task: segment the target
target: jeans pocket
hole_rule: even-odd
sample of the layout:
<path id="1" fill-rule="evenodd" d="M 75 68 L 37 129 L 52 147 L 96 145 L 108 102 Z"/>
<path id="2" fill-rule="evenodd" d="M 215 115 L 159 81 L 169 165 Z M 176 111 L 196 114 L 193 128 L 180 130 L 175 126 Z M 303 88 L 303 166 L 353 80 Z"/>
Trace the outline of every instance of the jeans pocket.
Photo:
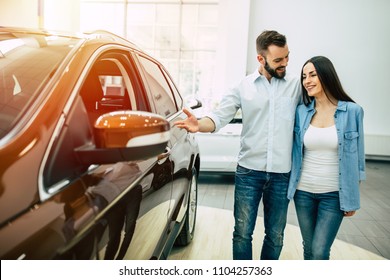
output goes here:
<path id="1" fill-rule="evenodd" d="M 282 178 L 288 181 L 290 178 L 291 172 L 287 172 L 289 173 L 280 173 Z"/>
<path id="2" fill-rule="evenodd" d="M 237 165 L 236 171 L 236 175 L 238 176 L 242 175 L 246 175 L 250 174 L 252 170 L 241 166 L 239 165 Z"/>

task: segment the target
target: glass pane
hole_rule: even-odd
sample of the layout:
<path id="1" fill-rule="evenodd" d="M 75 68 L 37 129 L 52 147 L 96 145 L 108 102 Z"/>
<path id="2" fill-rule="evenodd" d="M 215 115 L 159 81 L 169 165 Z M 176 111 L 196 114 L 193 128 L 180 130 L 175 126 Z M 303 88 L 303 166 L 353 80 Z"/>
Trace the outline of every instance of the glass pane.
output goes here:
<path id="1" fill-rule="evenodd" d="M 102 88 L 104 97 L 105 96 L 118 96 L 123 97 L 125 94 L 125 85 L 122 76 L 101 75 L 100 74 L 99 78 Z"/>
<path id="2" fill-rule="evenodd" d="M 156 13 L 156 23 L 159 24 L 174 24 L 176 25 L 180 23 L 180 6 L 176 4 L 171 4 L 173 5 L 157 5 L 156 8 L 157 8 Z"/>
<path id="3" fill-rule="evenodd" d="M 128 19 L 127 26 L 128 38 L 133 41 L 141 47 L 149 54 L 160 60 L 169 72 L 183 95 L 189 94 L 193 95 L 199 91 L 199 88 L 210 90 L 212 81 L 213 72 L 207 68 L 214 69 L 218 34 L 218 1 L 207 0 L 199 1 L 187 0 L 189 1 L 129 1 L 128 8 Z M 210 52 L 198 52 L 201 50 L 210 50 Z"/>
<path id="4" fill-rule="evenodd" d="M 216 55 L 215 51 L 199 51 L 197 52 L 196 53 L 196 60 L 199 60 L 204 61 L 208 63 L 213 63 Z"/>
<path id="5" fill-rule="evenodd" d="M 187 25 L 194 25 L 197 23 L 198 5 L 191 5 L 187 4 L 182 6 L 182 23 Z"/>
<path id="6" fill-rule="evenodd" d="M 199 49 L 206 49 L 215 50 L 217 47 L 218 32 L 216 27 L 199 27 L 197 35 L 197 43 L 196 48 Z"/>
<path id="7" fill-rule="evenodd" d="M 55 75 L 58 67 L 66 56 L 71 52 L 73 47 L 79 45 L 79 40 L 66 37 L 53 36 L 41 34 L 28 34 L 24 32 L 16 33 L 5 34 L 0 40 L 0 139 L 10 131 L 24 117 L 31 114 L 41 100 L 46 97 L 43 94 L 48 92 L 42 90 Z"/>
<path id="8" fill-rule="evenodd" d="M 140 46 L 142 48 L 150 48 L 154 46 L 154 27 L 151 25 L 140 25 L 136 26 L 130 25 L 128 27 L 127 38 L 132 41 L 136 44 Z"/>
<path id="9" fill-rule="evenodd" d="M 176 112 L 177 111 L 173 96 L 170 88 L 162 72 L 158 65 L 146 58 L 140 55 L 140 61 L 144 68 L 145 72 L 145 76 L 150 89 L 150 93 L 154 100 L 156 105 L 156 113 L 166 117 Z"/>
<path id="10" fill-rule="evenodd" d="M 167 49 L 179 49 L 179 31 L 178 26 L 157 26 L 156 29 L 156 39 L 155 46 L 156 48 Z"/>
<path id="11" fill-rule="evenodd" d="M 178 108 L 182 108 L 183 104 L 183 99 L 179 92 L 175 84 L 172 76 L 163 69 L 163 71 L 165 75 L 170 86 L 176 101 Z"/>
<path id="12" fill-rule="evenodd" d="M 100 29 L 106 30 L 117 34 L 124 37 L 124 3 L 82 3 L 80 5 L 80 26 L 81 30 L 88 31 Z"/>
<path id="13" fill-rule="evenodd" d="M 173 60 L 173 58 L 176 62 L 179 58 L 179 54 L 180 52 L 176 50 L 156 50 L 154 54 L 160 58 L 160 61 L 167 60 Z"/>
<path id="14" fill-rule="evenodd" d="M 151 4 L 128 4 L 127 13 L 127 21 L 128 23 L 147 24 L 151 24 L 155 22 L 155 5 Z"/>
<path id="15" fill-rule="evenodd" d="M 129 2 L 136 3 L 173 3 L 171 2 L 176 3 L 178 4 L 183 1 L 181 0 L 128 0 Z M 201 0 L 204 1 L 211 1 L 209 0 Z"/>
<path id="16" fill-rule="evenodd" d="M 199 25 L 217 25 L 218 23 L 218 5 L 199 5 Z"/>
<path id="17" fill-rule="evenodd" d="M 214 74 L 214 63 L 209 61 L 198 61 L 195 65 L 195 72 L 197 76 L 197 79 L 199 83 L 199 93 L 205 94 L 207 95 L 211 93 L 212 89 L 212 85 Z"/>
<path id="18" fill-rule="evenodd" d="M 82 0 L 79 2 L 83 2 L 85 3 L 90 2 L 94 3 L 99 2 L 107 3 L 108 2 L 112 2 L 116 3 L 121 2 L 123 3 L 127 0 Z"/>
<path id="19" fill-rule="evenodd" d="M 177 86 L 177 81 L 179 81 L 179 65 L 178 60 L 161 60 L 162 63 L 169 73 L 171 77 Z"/>
<path id="20" fill-rule="evenodd" d="M 194 51 L 182 51 L 181 54 L 181 59 L 184 60 L 190 60 L 194 59 Z"/>
<path id="21" fill-rule="evenodd" d="M 191 62 L 181 62 L 179 84 L 180 84 L 180 88 L 183 96 L 191 96 L 195 94 L 198 90 L 197 89 L 197 81 L 194 80 L 194 64 Z"/>
<path id="22" fill-rule="evenodd" d="M 195 47 L 196 32 L 197 30 L 195 27 L 186 25 L 187 26 L 182 26 L 181 31 L 181 48 L 184 49 L 194 49 Z"/>

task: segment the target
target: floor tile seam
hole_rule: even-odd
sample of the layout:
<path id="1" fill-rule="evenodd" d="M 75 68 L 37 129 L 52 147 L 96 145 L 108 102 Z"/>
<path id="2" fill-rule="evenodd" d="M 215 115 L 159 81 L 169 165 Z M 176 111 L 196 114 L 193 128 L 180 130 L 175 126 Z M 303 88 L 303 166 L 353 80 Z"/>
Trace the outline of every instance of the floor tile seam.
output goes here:
<path id="1" fill-rule="evenodd" d="M 381 256 L 387 259 L 389 259 L 389 257 L 387 257 L 381 252 L 383 252 L 383 248 L 380 246 L 376 246 L 374 242 L 370 239 L 376 238 L 374 239 L 388 239 L 389 242 L 386 244 L 390 244 L 390 238 L 383 238 L 371 237 L 367 237 L 367 238 L 376 249 L 377 249 Z"/>
<path id="2" fill-rule="evenodd" d="M 390 233 L 386 228 L 381 225 L 381 223 L 375 220 L 369 220 L 368 222 L 372 223 L 381 230 L 384 234 L 384 237 L 388 236 L 389 236 L 390 239 Z M 360 228 L 361 225 L 356 224 L 356 221 L 351 221 L 356 228 L 365 236 L 370 237 L 383 237 L 383 236 L 377 236 L 367 235 L 367 233 L 363 232 Z M 386 234 L 387 233 L 389 234 Z"/>
<path id="3" fill-rule="evenodd" d="M 364 236 L 356 236 L 359 237 L 364 237 L 375 250 L 369 248 L 365 248 L 364 246 L 358 244 L 358 242 L 352 242 L 348 240 L 345 240 L 341 237 L 343 236 L 336 236 L 336 240 L 341 241 L 348 244 L 352 245 L 370 252 L 374 254 L 378 255 L 385 258 L 385 257 L 381 251 L 378 248 L 368 237 Z"/>

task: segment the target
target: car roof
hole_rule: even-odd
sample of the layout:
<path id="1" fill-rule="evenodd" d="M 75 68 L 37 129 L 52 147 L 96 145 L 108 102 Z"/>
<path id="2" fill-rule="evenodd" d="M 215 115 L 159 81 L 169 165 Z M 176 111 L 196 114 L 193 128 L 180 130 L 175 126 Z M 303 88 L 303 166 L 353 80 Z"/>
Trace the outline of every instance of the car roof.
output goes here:
<path id="1" fill-rule="evenodd" d="M 36 65 L 33 59 L 37 59 L 44 64 L 41 68 L 40 77 L 27 75 L 25 82 L 20 78 L 25 75 L 17 75 L 16 70 L 9 71 L 5 72 L 7 80 L 9 85 L 8 89 L 10 94 L 16 94 L 12 91 L 18 90 L 17 93 L 21 92 L 19 83 L 21 82 L 29 85 L 31 92 L 35 92 L 36 88 L 42 85 L 45 77 L 51 77 L 60 68 L 62 61 L 66 61 L 65 65 L 77 54 L 87 57 L 98 48 L 104 46 L 119 46 L 149 56 L 133 43 L 121 37 L 107 31 L 102 30 L 80 33 L 62 32 L 52 31 L 41 29 L 17 27 L 6 27 L 0 26 L 0 58 L 3 62 L 0 67 L 14 67 L 11 54 L 15 55 L 15 61 L 20 59 L 21 57 L 29 59 L 30 67 L 38 68 L 38 62 Z M 4 137 L 9 137 L 9 132 L 14 129 L 15 124 L 19 122 L 18 118 L 24 116 L 26 107 L 25 109 L 21 108 L 10 117 L 4 126 L 8 128 L 5 131 L 0 125 L 0 146 L 6 141 Z M 23 56 L 16 50 L 20 47 L 26 45 L 31 52 L 23 52 Z M 49 52 L 54 59 L 50 60 L 44 56 L 44 52 Z M 26 96 L 32 99 L 38 96 L 32 93 Z M 3 81 L 1 92 L 5 90 L 5 84 Z M 47 63 L 53 63 L 52 67 L 47 67 Z M 10 103 L 9 108 L 14 109 Z M 33 78 L 35 83 L 30 83 Z M 47 68 L 47 72 L 42 70 Z M 79 52 L 78 50 L 84 50 Z"/>
<path id="2" fill-rule="evenodd" d="M 16 34 L 34 35 L 41 36 L 59 36 L 72 38 L 79 39 L 83 39 L 87 42 L 85 43 L 97 41 L 109 43 L 116 43 L 128 46 L 137 51 L 144 52 L 136 44 L 120 36 L 108 31 L 104 30 L 99 30 L 79 32 L 56 31 L 50 30 L 37 28 L 15 27 L 10 27 L 0 26 L 0 40 L 4 39 L 8 39 L 16 37 Z"/>

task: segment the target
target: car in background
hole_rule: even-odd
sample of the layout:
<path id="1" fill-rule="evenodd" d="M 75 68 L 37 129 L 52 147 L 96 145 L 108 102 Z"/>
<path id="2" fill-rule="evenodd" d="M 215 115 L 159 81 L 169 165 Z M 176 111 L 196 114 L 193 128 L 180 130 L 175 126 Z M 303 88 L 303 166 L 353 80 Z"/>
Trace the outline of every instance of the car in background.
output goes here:
<path id="1" fill-rule="evenodd" d="M 182 111 L 183 99 L 164 66 L 130 42 L 111 33 L 100 31 L 81 35 L 54 33 L 42 30 L 0 27 L 0 259 L 166 259 L 173 245 L 187 245 L 193 238 L 196 220 L 197 198 L 197 182 L 200 164 L 199 148 L 194 135 L 173 126 L 173 122 L 187 117 Z"/>
<path id="2" fill-rule="evenodd" d="M 230 173 L 234 173 L 236 170 L 238 156 L 240 148 L 240 139 L 242 128 L 242 117 L 240 109 L 234 118 L 224 127 L 217 132 L 213 133 L 197 133 L 196 136 L 199 146 L 201 158 L 200 169 L 201 172 Z"/>

